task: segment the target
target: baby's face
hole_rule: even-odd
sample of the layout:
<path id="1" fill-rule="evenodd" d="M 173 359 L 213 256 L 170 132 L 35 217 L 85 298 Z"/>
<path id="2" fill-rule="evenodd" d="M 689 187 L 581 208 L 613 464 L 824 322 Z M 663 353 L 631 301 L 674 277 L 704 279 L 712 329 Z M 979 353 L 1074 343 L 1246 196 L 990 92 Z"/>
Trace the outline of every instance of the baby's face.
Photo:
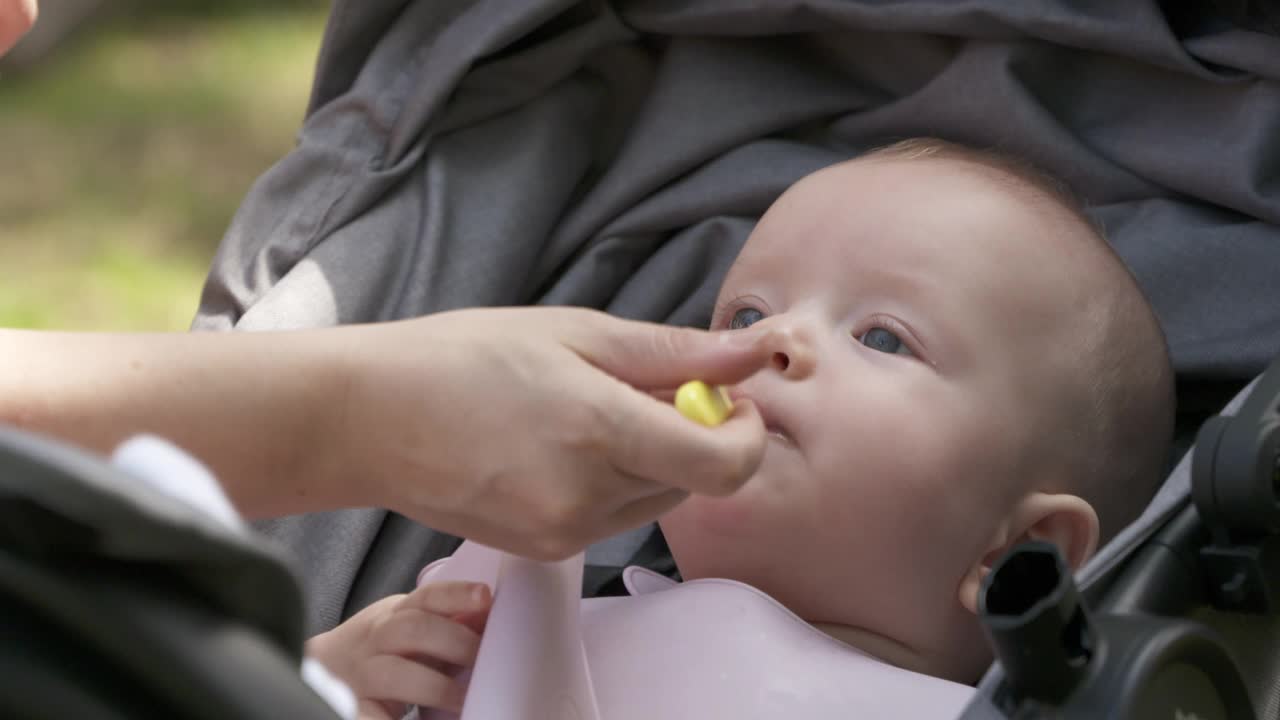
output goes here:
<path id="1" fill-rule="evenodd" d="M 757 404 L 771 435 L 761 468 L 740 492 L 728 498 L 692 497 L 661 523 L 685 579 L 711 576 L 738 579 L 768 592 L 810 622 L 842 624 L 884 639 L 905 654 L 925 654 L 952 642 L 980 642 L 974 623 L 957 601 L 959 579 L 986 548 L 1019 486 L 1013 480 L 1035 472 L 1033 442 L 1044 427 L 1033 408 L 1045 406 L 1040 368 L 1065 349 L 1052 347 L 1045 328 L 1058 326 L 1079 292 L 1067 279 L 1072 251 L 1041 209 L 958 161 L 927 158 L 911 160 L 880 159 L 842 164 L 810 176 L 788 191 L 764 216 L 725 280 L 713 321 L 716 330 L 762 323 L 780 329 L 772 368 L 758 373 L 733 391 Z"/>

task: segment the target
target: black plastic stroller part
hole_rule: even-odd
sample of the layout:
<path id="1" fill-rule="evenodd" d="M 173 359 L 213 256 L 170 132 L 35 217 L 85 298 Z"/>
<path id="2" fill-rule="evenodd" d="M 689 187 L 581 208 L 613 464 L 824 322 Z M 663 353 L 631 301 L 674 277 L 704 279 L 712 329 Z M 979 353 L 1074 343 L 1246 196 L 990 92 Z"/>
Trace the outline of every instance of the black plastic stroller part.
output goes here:
<path id="1" fill-rule="evenodd" d="M 1187 501 L 1172 519 L 1137 549 L 1114 580 L 1105 587 L 1105 592 L 1085 593 L 1086 598 L 1102 613 L 1120 615 L 1139 613 L 1164 616 L 1185 616 L 1205 603 L 1198 558 L 1199 550 L 1207 544 L 1209 537 L 1194 506 Z"/>
<path id="2" fill-rule="evenodd" d="M 1192 498 L 1212 539 L 1200 552 L 1209 600 L 1218 609 L 1236 612 L 1275 614 L 1280 602 L 1280 358 L 1269 367 L 1237 414 L 1231 417 L 1216 416 L 1207 420 L 1198 433 L 1192 467 Z"/>
<path id="3" fill-rule="evenodd" d="M 985 580 L 980 597 L 980 610 L 997 655 L 1004 661 L 1009 681 L 1024 697 L 1055 704 L 1060 703 L 1079 685 L 1087 671 L 1097 643 L 1083 604 L 1068 570 L 1053 545 L 1036 542 L 1020 546 L 1002 558 Z"/>
<path id="4" fill-rule="evenodd" d="M 1119 719 L 1144 718 L 1214 720 L 1251 720 L 1255 717 L 1250 698 L 1233 660 L 1215 633 L 1196 622 L 1136 614 L 1090 616 L 1071 574 L 1054 545 L 1035 541 L 1018 546 L 1000 560 L 983 582 L 978 608 L 1006 677 L 992 701 L 1008 718 Z"/>
<path id="5" fill-rule="evenodd" d="M 129 495 L 138 483 L 101 459 L 42 438 L 0 427 L 0 716 L 7 718 L 151 718 L 337 718 L 330 708 L 301 679 L 299 669 L 302 652 L 302 596 L 298 583 L 279 558 L 247 539 L 235 536 L 193 510 L 162 497 Z"/>

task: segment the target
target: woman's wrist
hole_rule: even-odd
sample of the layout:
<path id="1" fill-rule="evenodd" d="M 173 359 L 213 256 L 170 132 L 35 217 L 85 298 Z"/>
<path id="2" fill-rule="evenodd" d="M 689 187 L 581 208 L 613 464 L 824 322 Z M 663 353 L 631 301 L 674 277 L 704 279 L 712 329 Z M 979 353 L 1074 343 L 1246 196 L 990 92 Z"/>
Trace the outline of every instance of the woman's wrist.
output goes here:
<path id="1" fill-rule="evenodd" d="M 358 462 L 352 451 L 352 434 L 359 431 L 350 426 L 351 415 L 358 411 L 361 375 L 369 369 L 361 366 L 361 335 L 357 326 L 298 332 L 294 349 L 298 356 L 294 370 L 307 378 L 299 385 L 293 405 L 295 431 L 290 436 L 291 454 L 295 459 L 292 479 L 297 507 L 302 511 L 320 511 L 375 505 L 377 501 L 363 493 L 367 488 L 359 475 Z"/>
<path id="2" fill-rule="evenodd" d="M 346 326 L 323 334 L 326 385 L 333 390 L 311 414 L 318 424 L 314 432 L 323 454 L 310 456 L 309 476 L 324 495 L 324 502 L 335 507 L 380 507 L 402 512 L 422 506 L 448 505 L 448 486 L 442 486 L 441 479 L 450 476 L 440 464 L 459 449 L 442 442 L 441 431 L 465 420 L 439 402 L 448 384 L 458 382 L 457 368 L 469 373 L 473 369 L 457 361 L 459 349 L 449 342 L 450 332 L 440 315 L 385 323 Z M 431 344 L 425 353 L 421 343 Z"/>
<path id="3" fill-rule="evenodd" d="M 224 464 L 235 477 L 228 480 L 233 499 L 250 518 L 324 511 L 369 504 L 358 499 L 349 463 L 343 453 L 345 440 L 337 427 L 348 403 L 355 371 L 347 357 L 351 351 L 345 346 L 343 329 L 329 329 L 237 334 L 232 343 L 220 343 L 214 354 L 235 343 L 237 358 L 226 358 L 223 363 L 246 366 L 244 397 L 232 397 L 225 403 L 226 421 L 241 424 L 224 434 L 227 443 L 244 451 L 229 458 L 225 448 L 209 448 L 216 458 L 213 465 Z M 226 393 L 239 392 L 228 386 Z"/>

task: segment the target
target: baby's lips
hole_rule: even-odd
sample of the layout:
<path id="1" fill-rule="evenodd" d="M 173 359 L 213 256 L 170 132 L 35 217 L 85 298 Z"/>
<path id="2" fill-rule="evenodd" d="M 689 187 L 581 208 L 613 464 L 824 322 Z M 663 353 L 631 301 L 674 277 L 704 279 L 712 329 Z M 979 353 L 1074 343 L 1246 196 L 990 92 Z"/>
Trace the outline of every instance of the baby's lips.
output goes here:
<path id="1" fill-rule="evenodd" d="M 749 403 L 756 408 L 757 412 L 763 414 L 760 404 L 751 394 L 743 390 L 740 385 L 728 385 L 724 386 L 724 390 L 730 401 L 735 407 L 744 402 Z"/>
<path id="2" fill-rule="evenodd" d="M 736 404 L 744 401 L 749 402 L 754 406 L 761 417 L 767 433 L 777 436 L 789 444 L 793 442 L 790 434 L 787 429 L 770 409 L 767 403 L 763 403 L 756 397 L 737 386 L 728 387 L 728 393 L 732 401 Z"/>

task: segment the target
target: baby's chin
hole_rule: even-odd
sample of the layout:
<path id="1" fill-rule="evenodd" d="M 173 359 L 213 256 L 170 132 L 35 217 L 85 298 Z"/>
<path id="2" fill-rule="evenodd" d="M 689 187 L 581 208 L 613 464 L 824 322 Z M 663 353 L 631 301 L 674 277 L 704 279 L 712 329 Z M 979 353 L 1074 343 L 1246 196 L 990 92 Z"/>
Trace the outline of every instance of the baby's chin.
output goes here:
<path id="1" fill-rule="evenodd" d="M 700 575 L 704 565 L 727 552 L 737 554 L 733 549 L 749 544 L 750 529 L 754 526 L 752 508 L 734 497 L 718 498 L 693 495 L 659 519 L 659 525 L 680 571 L 689 579 L 691 570 Z"/>
<path id="2" fill-rule="evenodd" d="M 782 538 L 796 535 L 795 528 L 790 526 L 788 513 L 770 510 L 768 491 L 750 484 L 729 497 L 692 496 L 664 516 L 659 523 L 681 573 L 688 579 L 695 577 L 720 577 L 750 582 L 742 573 L 752 574 L 760 565 L 769 566 L 777 560 L 775 556 L 787 544 Z"/>
<path id="3" fill-rule="evenodd" d="M 790 530 L 795 521 L 796 509 L 806 501 L 805 492 L 796 492 L 805 484 L 776 468 L 762 467 L 748 482 L 731 495 L 720 497 L 692 495 L 662 518 L 659 523 L 669 541 L 685 538 L 702 542 L 729 542 L 749 544 L 762 535 L 772 535 L 765 541 L 772 541 L 778 532 Z"/>

